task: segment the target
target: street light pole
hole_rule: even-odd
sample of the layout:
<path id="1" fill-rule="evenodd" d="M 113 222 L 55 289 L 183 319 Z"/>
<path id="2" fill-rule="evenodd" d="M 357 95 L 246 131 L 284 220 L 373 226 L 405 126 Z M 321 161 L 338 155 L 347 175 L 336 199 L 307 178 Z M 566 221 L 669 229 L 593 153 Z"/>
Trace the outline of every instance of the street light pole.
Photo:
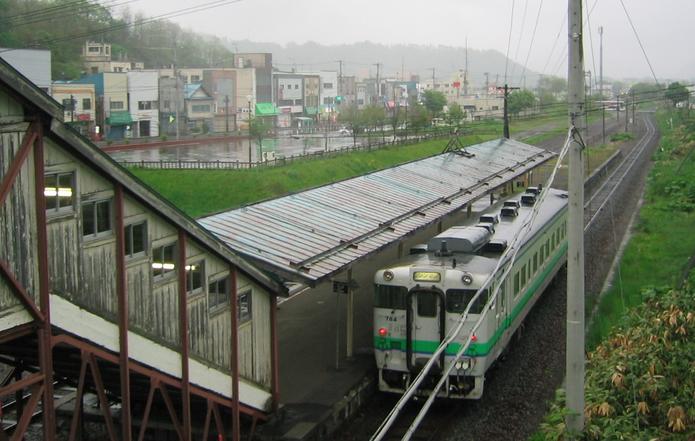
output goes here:
<path id="1" fill-rule="evenodd" d="M 249 168 L 251 168 L 252 156 L 252 150 L 251 129 L 251 100 L 249 96 L 248 103 L 248 127 L 249 155 Z"/>

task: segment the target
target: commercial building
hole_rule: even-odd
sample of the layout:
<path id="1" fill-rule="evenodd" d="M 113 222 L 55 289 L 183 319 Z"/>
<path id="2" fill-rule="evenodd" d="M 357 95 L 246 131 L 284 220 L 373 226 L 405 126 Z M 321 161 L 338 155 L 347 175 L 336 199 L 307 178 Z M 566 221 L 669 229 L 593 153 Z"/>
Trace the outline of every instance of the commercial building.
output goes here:
<path id="1" fill-rule="evenodd" d="M 141 71 L 129 71 L 127 75 L 129 109 L 133 123 L 132 128 L 132 136 L 137 137 L 142 137 L 159 136 L 159 73 L 155 70 L 145 70 Z"/>
<path id="2" fill-rule="evenodd" d="M 96 113 L 96 97 L 94 84 L 86 84 L 58 81 L 53 83 L 52 88 L 52 95 L 55 100 L 63 105 L 64 111 L 64 120 L 84 135 L 92 137 L 96 135 L 95 129 Z"/>

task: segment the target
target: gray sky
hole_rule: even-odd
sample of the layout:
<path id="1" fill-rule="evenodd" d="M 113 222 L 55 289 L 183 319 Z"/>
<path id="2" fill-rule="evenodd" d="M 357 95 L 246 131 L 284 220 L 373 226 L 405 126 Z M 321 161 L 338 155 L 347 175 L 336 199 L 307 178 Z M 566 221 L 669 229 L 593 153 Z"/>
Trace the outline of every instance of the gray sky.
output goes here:
<path id="1" fill-rule="evenodd" d="M 523 65 L 528 53 L 534 26 L 541 1 L 542 6 L 534 43 L 528 59 L 528 68 L 543 74 L 566 75 L 566 0 L 330 0 L 242 0 L 236 3 L 172 19 L 188 29 L 231 39 L 285 44 L 312 41 L 327 45 L 369 40 L 376 43 L 464 46 L 467 37 L 469 48 L 492 49 L 507 54 L 512 4 L 514 4 L 514 19 L 509 56 Z M 690 25 L 695 14 L 695 0 L 623 0 L 628 10 L 656 74 L 659 79 L 695 79 L 695 51 L 691 46 Z M 619 0 L 584 0 L 592 10 L 589 27 L 585 18 L 585 30 L 591 28 L 594 58 L 591 53 L 592 43 L 585 34 L 585 69 L 599 72 L 599 43 L 598 26 L 604 26 L 604 76 L 624 78 L 651 77 L 651 73 Z M 211 0 L 143 0 L 130 4 L 132 12 L 140 11 L 151 16 L 206 3 Z M 563 25 L 559 39 L 555 39 Z"/>

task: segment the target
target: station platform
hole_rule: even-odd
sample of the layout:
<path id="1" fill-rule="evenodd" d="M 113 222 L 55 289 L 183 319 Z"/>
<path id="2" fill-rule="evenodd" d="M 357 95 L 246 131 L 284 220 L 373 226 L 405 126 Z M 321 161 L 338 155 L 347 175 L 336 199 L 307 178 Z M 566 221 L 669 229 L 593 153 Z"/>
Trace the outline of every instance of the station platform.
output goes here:
<path id="1" fill-rule="evenodd" d="M 294 295 L 278 305 L 279 370 L 280 374 L 280 396 L 281 408 L 269 421 L 256 429 L 256 434 L 260 440 L 283 440 L 290 441 L 331 439 L 331 435 L 345 420 L 350 419 L 377 389 L 376 379 L 377 371 L 372 351 L 373 332 L 372 293 L 373 279 L 375 271 L 398 260 L 398 245 L 396 244 L 353 266 L 353 278 L 356 283 L 354 306 L 353 356 L 347 360 L 346 353 L 347 342 L 346 335 L 347 299 L 345 295 L 333 293 L 332 283 L 327 282 Z M 431 231 L 424 231 L 404 242 L 406 252 L 411 245 L 425 242 L 427 238 L 435 234 Z M 473 204 L 471 218 L 477 219 L 481 211 L 490 207 L 490 199 L 484 198 Z M 445 223 L 444 228 L 451 226 Z"/>

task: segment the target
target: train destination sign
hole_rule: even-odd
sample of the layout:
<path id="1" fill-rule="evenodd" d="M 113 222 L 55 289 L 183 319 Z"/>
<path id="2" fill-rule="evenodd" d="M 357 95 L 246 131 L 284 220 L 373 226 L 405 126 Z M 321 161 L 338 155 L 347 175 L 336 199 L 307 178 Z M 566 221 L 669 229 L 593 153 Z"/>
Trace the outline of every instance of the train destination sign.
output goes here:
<path id="1" fill-rule="evenodd" d="M 441 274 L 439 272 L 419 271 L 413 273 L 413 280 L 423 282 L 440 282 L 441 278 Z"/>

